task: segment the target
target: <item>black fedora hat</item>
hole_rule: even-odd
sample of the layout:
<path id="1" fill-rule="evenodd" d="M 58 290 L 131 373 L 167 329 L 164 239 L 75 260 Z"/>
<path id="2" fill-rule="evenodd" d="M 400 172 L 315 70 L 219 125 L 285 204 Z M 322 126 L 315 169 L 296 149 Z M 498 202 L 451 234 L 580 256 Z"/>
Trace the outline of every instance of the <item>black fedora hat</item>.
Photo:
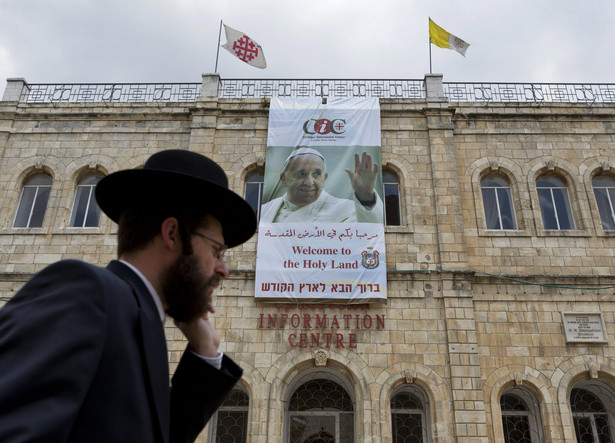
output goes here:
<path id="1" fill-rule="evenodd" d="M 248 240 L 256 231 L 256 218 L 253 210 L 244 199 L 229 189 L 227 176 L 218 164 L 205 156 L 185 150 L 165 150 L 152 155 L 141 169 L 122 170 L 106 176 L 97 184 L 95 192 L 97 202 L 102 211 L 114 221 L 118 222 L 122 213 L 126 208 L 144 201 L 150 201 L 156 204 L 189 204 L 199 211 L 213 215 L 219 220 L 222 226 L 225 243 L 230 247 L 236 246 Z"/>

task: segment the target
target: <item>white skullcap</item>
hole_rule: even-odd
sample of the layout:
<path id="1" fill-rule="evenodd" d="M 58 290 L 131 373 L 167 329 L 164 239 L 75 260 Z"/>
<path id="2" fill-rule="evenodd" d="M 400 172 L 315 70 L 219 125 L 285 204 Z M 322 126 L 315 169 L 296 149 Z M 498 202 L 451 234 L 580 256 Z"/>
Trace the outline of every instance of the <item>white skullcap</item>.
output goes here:
<path id="1" fill-rule="evenodd" d="M 311 154 L 315 155 L 319 157 L 323 160 L 324 166 L 325 171 L 326 169 L 326 162 L 324 156 L 318 151 L 314 149 L 305 147 L 299 147 L 291 152 L 291 153 L 285 161 L 283 171 L 287 171 L 286 170 L 291 159 L 295 157 L 300 155 Z"/>

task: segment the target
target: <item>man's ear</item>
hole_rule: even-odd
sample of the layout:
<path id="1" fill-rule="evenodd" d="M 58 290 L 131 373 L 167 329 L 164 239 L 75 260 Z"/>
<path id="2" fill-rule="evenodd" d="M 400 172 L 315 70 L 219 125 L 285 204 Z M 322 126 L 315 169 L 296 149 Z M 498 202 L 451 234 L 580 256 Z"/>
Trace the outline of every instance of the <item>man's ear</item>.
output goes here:
<path id="1" fill-rule="evenodd" d="M 286 186 L 285 175 L 283 171 L 280 175 L 280 180 L 282 184 L 283 187 L 286 187 L 287 185 Z"/>
<path id="2" fill-rule="evenodd" d="M 181 248 L 181 238 L 179 232 L 179 225 L 178 220 L 174 217 L 169 217 L 162 222 L 160 232 L 163 244 L 170 249 Z"/>

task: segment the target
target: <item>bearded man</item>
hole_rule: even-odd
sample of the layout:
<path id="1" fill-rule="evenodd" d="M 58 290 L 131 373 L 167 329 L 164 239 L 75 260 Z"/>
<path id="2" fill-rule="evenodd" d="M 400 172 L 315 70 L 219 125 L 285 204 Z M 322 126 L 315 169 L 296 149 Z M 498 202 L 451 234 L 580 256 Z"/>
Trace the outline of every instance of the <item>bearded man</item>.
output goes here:
<path id="1" fill-rule="evenodd" d="M 324 156 L 316 149 L 301 147 L 292 152 L 284 163 L 284 168 L 280 174 L 280 181 L 287 193 L 262 205 L 260 220 L 265 223 L 290 222 L 332 222 L 341 223 L 350 222 L 383 223 L 383 202 L 373 188 L 379 171 L 378 165 L 374 163 L 371 156 L 365 152 L 360 156 L 355 154 L 355 170 L 346 169 L 353 192 L 353 200 L 334 197 L 324 190 L 328 175 Z"/>
<path id="2" fill-rule="evenodd" d="M 184 442 L 193 441 L 242 374 L 241 368 L 219 350 L 220 339 L 208 316 L 215 312 L 211 292 L 229 274 L 223 259 L 224 251 L 249 239 L 256 230 L 255 216 L 248 203 L 229 189 L 226 174 L 215 162 L 199 154 L 180 150 L 170 150 L 153 154 L 142 169 L 120 171 L 103 178 L 96 187 L 98 205 L 118 226 L 118 259 L 103 269 L 77 260 L 61 261 L 46 268 L 30 280 L 0 311 L 0 442 Z M 169 386 L 167 351 L 163 325 L 166 314 L 172 317 L 189 342 Z"/>

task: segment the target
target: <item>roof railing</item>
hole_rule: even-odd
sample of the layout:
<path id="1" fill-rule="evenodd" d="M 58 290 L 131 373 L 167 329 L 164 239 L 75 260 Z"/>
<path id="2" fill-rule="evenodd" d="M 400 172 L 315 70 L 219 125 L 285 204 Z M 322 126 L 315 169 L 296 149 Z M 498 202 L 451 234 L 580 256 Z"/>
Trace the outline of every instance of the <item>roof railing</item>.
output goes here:
<path id="1" fill-rule="evenodd" d="M 274 97 L 289 98 L 330 98 L 373 97 L 385 99 L 400 99 L 424 102 L 430 93 L 426 93 L 425 80 L 413 79 L 352 79 L 348 80 L 336 79 L 218 79 L 217 94 L 220 99 L 265 99 Z M 215 90 L 206 92 L 202 83 L 114 83 L 92 84 L 79 83 L 67 84 L 29 84 L 24 81 L 19 96 L 19 101 L 25 103 L 193 103 L 203 95 L 215 95 Z M 516 83 L 442 82 L 437 98 L 457 103 L 521 103 L 540 104 L 547 103 L 604 104 L 615 104 L 615 84 L 603 83 Z"/>

